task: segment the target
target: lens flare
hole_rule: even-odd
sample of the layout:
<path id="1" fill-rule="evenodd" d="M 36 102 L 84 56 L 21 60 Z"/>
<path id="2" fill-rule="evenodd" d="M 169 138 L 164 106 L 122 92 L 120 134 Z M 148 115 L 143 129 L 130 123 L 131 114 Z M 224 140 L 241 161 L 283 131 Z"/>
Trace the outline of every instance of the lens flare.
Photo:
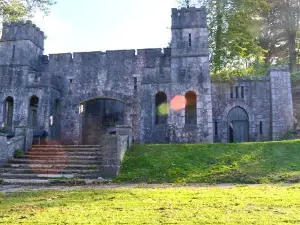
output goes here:
<path id="1" fill-rule="evenodd" d="M 180 95 L 178 95 L 176 96 L 172 99 L 170 103 L 171 109 L 172 109 L 176 111 L 178 111 L 183 109 L 187 106 L 186 105 L 187 102 L 185 97 Z"/>
<path id="2" fill-rule="evenodd" d="M 169 112 L 169 108 L 170 108 L 168 103 L 162 103 L 162 104 L 158 106 L 156 111 L 157 115 L 162 116 L 167 115 Z"/>

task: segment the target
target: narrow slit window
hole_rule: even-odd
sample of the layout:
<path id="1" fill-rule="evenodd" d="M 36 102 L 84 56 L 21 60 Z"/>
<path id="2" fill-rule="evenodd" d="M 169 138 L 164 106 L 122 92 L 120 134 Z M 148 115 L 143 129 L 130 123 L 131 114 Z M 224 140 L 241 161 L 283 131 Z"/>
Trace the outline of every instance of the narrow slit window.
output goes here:
<path id="1" fill-rule="evenodd" d="M 137 91 L 137 77 L 134 77 L 134 90 Z"/>
<path id="2" fill-rule="evenodd" d="M 192 45 L 192 37 L 190 32 L 189 34 L 189 47 L 193 46 Z"/>
<path id="3" fill-rule="evenodd" d="M 69 79 L 69 91 L 73 90 L 72 89 L 72 86 L 73 80 L 71 79 Z"/>
<path id="4" fill-rule="evenodd" d="M 215 121 L 215 135 L 218 135 L 218 123 L 219 122 Z"/>
<path id="5" fill-rule="evenodd" d="M 230 96 L 232 99 L 234 94 L 233 93 L 233 87 L 231 87 L 230 90 Z"/>
<path id="6" fill-rule="evenodd" d="M 260 128 L 260 134 L 263 134 L 263 123 L 264 122 L 260 121 L 260 126 L 259 124 Z"/>
<path id="7" fill-rule="evenodd" d="M 245 99 L 244 98 L 244 86 L 241 86 L 241 98 Z"/>
<path id="8" fill-rule="evenodd" d="M 16 58 L 15 57 L 15 45 L 13 45 L 12 59 Z"/>
<path id="9" fill-rule="evenodd" d="M 239 98 L 239 87 L 237 85 L 235 89 L 236 89 L 236 98 Z"/>

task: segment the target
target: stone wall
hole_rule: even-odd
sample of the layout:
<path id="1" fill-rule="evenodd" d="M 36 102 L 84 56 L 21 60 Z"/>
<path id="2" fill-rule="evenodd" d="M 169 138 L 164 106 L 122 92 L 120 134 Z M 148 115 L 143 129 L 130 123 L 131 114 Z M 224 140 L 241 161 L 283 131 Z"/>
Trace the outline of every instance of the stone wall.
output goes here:
<path id="1" fill-rule="evenodd" d="M 13 158 L 14 154 L 17 150 L 21 150 L 22 152 L 24 145 L 24 136 L 17 136 L 8 140 L 6 140 L 6 136 L 4 136 L 0 134 L 0 166 L 2 166 L 6 163 L 11 159 Z"/>
<path id="2" fill-rule="evenodd" d="M 213 116 L 214 124 L 214 142 L 228 142 L 228 112 L 235 107 L 241 107 L 247 112 L 249 119 L 249 141 L 261 141 L 270 140 L 271 136 L 271 113 L 270 90 L 270 82 L 268 77 L 263 78 L 243 79 L 233 81 L 229 83 L 212 83 Z M 242 86 L 244 90 L 244 97 L 241 96 Z M 262 122 L 262 132 L 260 132 L 260 122 Z M 238 87 L 238 97 L 236 94 L 236 87 Z M 231 97 L 231 89 L 233 92 Z"/>
<path id="3" fill-rule="evenodd" d="M 30 97 L 34 95 L 39 98 L 38 111 L 38 125 L 35 129 L 46 130 L 49 135 L 48 139 L 54 140 L 64 144 L 83 144 L 83 135 L 84 114 L 81 107 L 87 102 L 95 99 L 108 98 L 123 102 L 125 106 L 125 118 L 124 126 L 132 128 L 132 138 L 135 142 L 146 143 L 168 143 L 223 142 L 228 141 L 228 130 L 227 117 L 229 110 L 238 105 L 245 109 L 249 117 L 249 128 L 250 140 L 269 140 L 273 135 L 274 140 L 291 127 L 290 112 L 290 95 L 289 76 L 284 72 L 271 72 L 269 78 L 257 80 L 236 80 L 232 84 L 224 83 L 211 83 L 209 60 L 208 31 L 205 7 L 199 8 L 192 8 L 172 9 L 172 38 L 170 48 L 163 48 L 109 51 L 103 52 L 81 52 L 43 55 L 43 40 L 44 34 L 30 22 L 22 23 L 5 24 L 0 45 L 0 121 L 3 125 L 5 99 L 10 95 L 14 100 L 13 123 L 12 131 L 15 127 L 28 125 L 29 102 Z M 163 124 L 155 124 L 155 118 L 157 111 L 155 103 L 155 95 L 163 91 L 166 95 L 169 104 L 175 96 L 183 96 L 190 91 L 196 94 L 196 123 L 187 125 L 185 118 L 185 108 L 175 110 L 171 107 L 167 114 L 167 122 Z M 243 99 L 230 97 L 230 85 L 244 87 L 245 95 Z M 280 114 L 284 114 L 284 118 L 279 118 Z M 284 108 L 284 101 L 289 105 Z M 60 106 L 58 111 L 57 105 L 58 101 Z"/>
<path id="4" fill-rule="evenodd" d="M 280 67 L 275 67 L 270 70 L 271 90 L 271 100 L 272 122 L 272 140 L 277 140 L 284 136 L 287 132 L 293 128 L 294 124 L 293 106 L 292 95 L 290 76 L 289 69 L 290 68 L 282 66 Z"/>
<path id="5" fill-rule="evenodd" d="M 105 177 L 113 177 L 117 175 L 120 171 L 120 170 L 124 155 L 131 145 L 131 141 L 129 136 L 127 135 L 121 135 L 119 134 L 113 135 L 106 134 L 102 136 L 102 145 L 101 150 L 102 164 L 100 168 L 99 168 L 102 176 Z"/>

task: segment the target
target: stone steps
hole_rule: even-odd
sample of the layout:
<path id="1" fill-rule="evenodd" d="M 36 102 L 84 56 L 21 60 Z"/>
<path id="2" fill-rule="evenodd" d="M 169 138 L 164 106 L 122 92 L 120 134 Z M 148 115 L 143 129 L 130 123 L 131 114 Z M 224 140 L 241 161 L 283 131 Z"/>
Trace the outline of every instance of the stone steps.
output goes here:
<path id="1" fill-rule="evenodd" d="M 38 186 L 45 185 L 78 185 L 97 184 L 106 184 L 110 182 L 110 180 L 96 179 L 1 179 L 1 183 L 4 185 L 31 185 L 40 185 Z"/>
<path id="2" fill-rule="evenodd" d="M 81 145 L 77 145 L 73 146 L 69 145 L 65 146 L 59 145 L 36 145 L 29 151 L 20 157 L 13 159 L 2 168 L 0 168 L 0 184 L 10 184 L 31 185 L 68 184 L 66 185 L 77 184 L 97 183 L 106 182 L 101 177 L 102 161 L 101 146 L 97 145 L 91 145 L 87 146 Z"/>
<path id="3" fill-rule="evenodd" d="M 57 173 L 57 169 L 52 168 L 42 169 L 38 170 L 38 172 L 33 170 L 29 168 L 2 168 L 0 171 L 0 178 L 2 173 L 23 174 L 81 174 L 86 175 L 95 173 L 99 174 L 99 172 L 97 168 L 91 169 L 73 169 L 65 168 L 61 170 L 59 170 L 59 173 Z"/>
<path id="4" fill-rule="evenodd" d="M 99 175 L 98 173 L 92 174 L 67 174 L 69 173 L 61 174 L 49 174 L 45 173 L 37 174 L 19 173 L 21 174 L 7 173 L 2 173 L 1 176 L 4 179 L 24 179 L 25 176 L 27 180 L 28 179 L 37 179 L 35 178 L 42 179 L 75 179 L 73 178 L 80 179 L 96 179 L 100 176 Z"/>
<path id="5" fill-rule="evenodd" d="M 58 157 L 52 158 L 34 158 L 24 159 L 26 158 L 19 159 L 19 158 L 8 161 L 11 163 L 9 164 L 54 164 L 54 165 L 58 164 L 62 164 L 66 163 L 71 164 L 81 164 L 85 165 L 94 164 L 98 164 L 100 158 L 96 157 L 91 158 L 87 159 L 85 158 L 75 159 L 70 159 L 69 157 L 65 158 Z"/>
<path id="6" fill-rule="evenodd" d="M 61 169 L 65 168 L 76 169 L 83 169 L 96 168 L 99 166 L 96 164 L 85 165 L 79 164 L 67 164 L 69 163 L 61 164 L 32 164 L 28 163 L 24 164 L 10 163 L 12 164 L 8 164 L 4 165 L 4 168 L 23 168 L 40 169 L 54 168 Z"/>
<path id="7" fill-rule="evenodd" d="M 43 155 L 30 155 L 30 160 L 54 160 L 58 159 L 67 158 L 69 162 L 69 160 L 96 160 L 101 158 L 101 155 L 92 155 L 88 156 L 74 155 L 69 155 L 66 157 L 64 157 L 60 155 L 49 155 L 51 156 Z M 16 159 L 11 160 L 11 161 L 16 160 L 28 159 L 29 155 L 24 155 L 20 157 L 19 157 Z"/>
<path id="8" fill-rule="evenodd" d="M 86 152 L 88 151 L 80 152 L 49 152 L 37 151 L 34 151 L 30 152 L 25 154 L 25 155 L 30 157 L 31 156 L 97 156 L 102 154 L 99 152 Z"/>

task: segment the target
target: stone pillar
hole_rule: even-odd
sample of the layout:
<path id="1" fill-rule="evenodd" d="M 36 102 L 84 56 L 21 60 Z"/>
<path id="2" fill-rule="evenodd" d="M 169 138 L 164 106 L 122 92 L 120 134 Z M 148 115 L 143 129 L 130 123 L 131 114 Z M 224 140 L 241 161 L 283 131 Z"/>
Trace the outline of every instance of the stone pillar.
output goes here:
<path id="1" fill-rule="evenodd" d="M 117 125 L 116 128 L 116 134 L 119 135 L 127 135 L 128 137 L 128 147 L 130 147 L 132 143 L 133 134 L 133 130 L 131 126 L 121 125 Z"/>
<path id="2" fill-rule="evenodd" d="M 28 126 L 17 126 L 19 127 L 15 127 L 15 136 L 24 136 L 24 143 L 23 150 L 26 151 L 32 148 L 33 136 L 33 128 Z"/>
<path id="3" fill-rule="evenodd" d="M 293 113 L 293 106 L 291 86 L 290 75 L 288 66 L 282 66 L 276 67 L 270 70 L 271 96 L 271 132 L 272 140 L 278 140 L 285 135 L 288 131 L 292 129 L 294 124 Z"/>
<path id="4" fill-rule="evenodd" d="M 119 172 L 121 164 L 121 162 L 118 156 L 118 140 L 117 135 L 113 135 L 105 134 L 106 135 L 102 135 L 102 142 L 103 144 L 101 148 L 102 157 L 101 174 L 104 177 L 112 177 L 116 176 Z"/>

